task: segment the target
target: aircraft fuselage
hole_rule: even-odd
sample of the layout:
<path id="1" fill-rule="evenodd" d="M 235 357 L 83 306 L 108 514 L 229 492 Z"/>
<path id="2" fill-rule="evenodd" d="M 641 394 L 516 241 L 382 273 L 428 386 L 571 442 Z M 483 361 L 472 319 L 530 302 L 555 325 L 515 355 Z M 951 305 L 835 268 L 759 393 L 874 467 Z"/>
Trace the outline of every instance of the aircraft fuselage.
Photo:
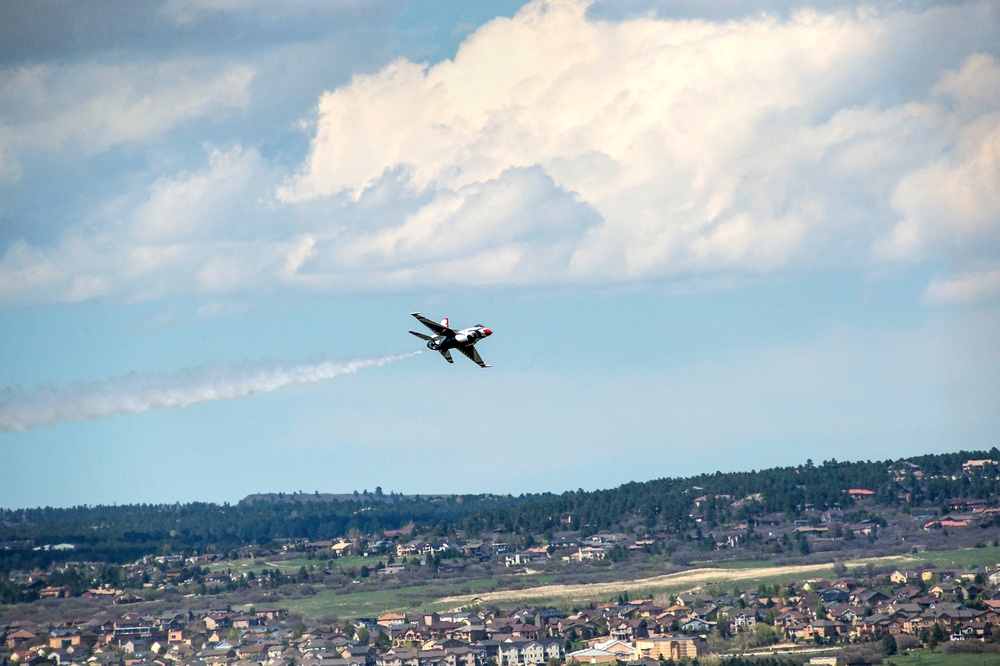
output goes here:
<path id="1" fill-rule="evenodd" d="M 478 327 L 474 327 L 457 331 L 454 336 L 441 336 L 427 342 L 428 349 L 440 351 L 458 348 L 476 344 L 480 340 L 488 336 L 493 332 L 488 329 Z"/>
<path id="2" fill-rule="evenodd" d="M 491 367 L 484 363 L 475 347 L 476 343 L 492 334 L 492 331 L 481 324 L 458 330 L 452 329 L 447 318 L 438 323 L 424 317 L 418 312 L 413 312 L 413 316 L 431 331 L 435 335 L 430 335 L 410 330 L 411 334 L 426 341 L 427 348 L 439 352 L 450 363 L 454 362 L 450 352 L 454 348 L 481 367 Z"/>

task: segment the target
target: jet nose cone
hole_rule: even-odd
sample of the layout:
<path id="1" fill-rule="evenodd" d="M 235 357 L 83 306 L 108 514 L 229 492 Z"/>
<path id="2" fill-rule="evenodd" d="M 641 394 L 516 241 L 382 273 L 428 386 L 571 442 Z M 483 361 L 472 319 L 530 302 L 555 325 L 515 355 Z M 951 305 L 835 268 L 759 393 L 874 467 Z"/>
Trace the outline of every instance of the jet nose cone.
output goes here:
<path id="1" fill-rule="evenodd" d="M 485 336 L 490 336 L 492 333 L 493 332 L 489 329 L 483 329 L 483 332 Z"/>

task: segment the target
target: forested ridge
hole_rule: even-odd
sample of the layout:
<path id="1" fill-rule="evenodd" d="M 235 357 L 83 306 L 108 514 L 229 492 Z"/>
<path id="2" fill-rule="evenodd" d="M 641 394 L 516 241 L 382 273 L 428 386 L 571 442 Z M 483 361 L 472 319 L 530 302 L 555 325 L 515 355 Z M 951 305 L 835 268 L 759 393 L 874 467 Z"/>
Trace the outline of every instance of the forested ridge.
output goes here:
<path id="1" fill-rule="evenodd" d="M 236 505 L 203 503 L 160 505 L 143 504 L 135 505 L 0 510 L 0 572 L 25 567 L 28 563 L 43 567 L 58 560 L 94 561 L 126 563 L 147 554 L 225 552 L 250 544 L 263 545 L 282 539 L 326 540 L 351 534 L 374 534 L 411 524 L 454 524 L 470 513 L 502 505 L 508 506 L 531 499 L 484 495 L 423 498 L 397 495 L 389 501 L 374 497 L 357 501 L 296 501 L 294 493 L 276 501 L 242 502 Z M 60 544 L 73 544 L 73 550 L 43 549 Z"/>
<path id="2" fill-rule="evenodd" d="M 163 505 L 82 506 L 67 508 L 1 509 L 0 519 L 0 571 L 39 566 L 62 560 L 126 563 L 147 554 L 225 552 L 250 544 L 264 545 L 282 539 L 326 540 L 351 535 L 375 535 L 411 524 L 445 538 L 454 536 L 459 529 L 468 538 L 499 532 L 550 536 L 561 529 L 590 533 L 630 524 L 671 531 L 689 529 L 696 517 L 700 526 L 711 527 L 773 512 L 792 517 L 807 509 L 850 508 L 855 503 L 846 490 L 865 489 L 875 493 L 865 502 L 874 507 L 934 507 L 947 511 L 947 502 L 953 498 L 986 499 L 1000 497 L 997 465 L 965 467 L 967 460 L 1000 460 L 1000 450 L 921 455 L 896 461 L 806 463 L 799 466 L 633 482 L 608 490 L 499 496 L 493 495 L 407 496 L 394 494 L 361 495 L 349 500 L 316 501 L 316 495 L 285 494 L 261 496 L 235 505 L 203 503 Z M 60 544 L 73 544 L 73 550 L 45 549 Z"/>
<path id="3" fill-rule="evenodd" d="M 855 503 L 846 491 L 857 488 L 874 491 L 871 501 L 875 507 L 938 506 L 953 498 L 988 499 L 1000 491 L 995 464 L 970 472 L 963 467 L 968 460 L 1000 460 L 1000 451 L 994 448 L 989 451 L 968 451 L 920 456 L 894 461 L 839 462 L 833 459 L 816 466 L 810 461 L 801 466 L 765 469 L 759 471 L 705 474 L 693 477 L 628 483 L 610 490 L 568 492 L 522 505 L 468 516 L 463 522 L 464 528 L 474 532 L 497 526 L 506 531 L 541 533 L 558 528 L 561 518 L 571 516 L 573 524 L 587 532 L 612 529 L 626 520 L 639 519 L 651 527 L 658 525 L 679 530 L 690 524 L 693 500 L 704 496 L 698 514 L 709 527 L 724 520 L 745 520 L 757 515 L 779 512 L 793 517 L 808 507 L 821 510 L 837 507 L 850 508 Z"/>

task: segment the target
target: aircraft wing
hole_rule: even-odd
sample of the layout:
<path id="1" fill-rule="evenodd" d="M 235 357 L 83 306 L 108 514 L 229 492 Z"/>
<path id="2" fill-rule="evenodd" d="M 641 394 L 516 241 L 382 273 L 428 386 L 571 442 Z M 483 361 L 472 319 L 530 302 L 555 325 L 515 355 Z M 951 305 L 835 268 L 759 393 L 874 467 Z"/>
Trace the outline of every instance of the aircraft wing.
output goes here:
<path id="1" fill-rule="evenodd" d="M 473 345 L 462 347 L 457 347 L 458 350 L 471 360 L 478 364 L 481 368 L 487 368 L 492 366 L 485 364 L 479 353 Z"/>
<path id="2" fill-rule="evenodd" d="M 419 312 L 415 312 L 410 314 L 415 317 L 421 323 L 433 332 L 438 335 L 449 337 L 453 335 L 454 333 L 452 329 L 424 317 Z"/>

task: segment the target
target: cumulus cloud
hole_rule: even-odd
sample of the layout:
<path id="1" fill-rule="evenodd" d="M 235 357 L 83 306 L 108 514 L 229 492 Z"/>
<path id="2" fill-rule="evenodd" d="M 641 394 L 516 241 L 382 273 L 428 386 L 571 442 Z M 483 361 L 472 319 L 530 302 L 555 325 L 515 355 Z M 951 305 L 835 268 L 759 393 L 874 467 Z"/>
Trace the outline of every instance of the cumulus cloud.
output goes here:
<path id="1" fill-rule="evenodd" d="M 148 299 L 178 293 L 224 294 L 253 288 L 266 289 L 268 280 L 281 280 L 296 265 L 294 259 L 302 240 L 284 233 L 267 234 L 267 222 L 273 222 L 273 212 L 265 195 L 276 183 L 270 167 L 256 150 L 236 147 L 226 151 L 211 150 L 205 168 L 159 179 L 150 186 L 142 203 L 124 214 L 118 201 L 95 213 L 98 220 L 67 233 L 53 246 L 41 247 L 17 240 L 0 258 L 0 301 L 19 303 L 38 301 L 79 301 L 97 298 Z"/>
<path id="2" fill-rule="evenodd" d="M 1000 248 L 1000 61 L 982 54 L 971 55 L 960 71 L 946 73 L 934 89 L 944 107 L 953 110 L 943 116 L 942 133 L 949 138 L 944 155 L 903 176 L 893 194 L 892 204 L 902 217 L 890 233 L 876 245 L 876 251 L 885 257 L 918 260 L 937 254 L 942 248 L 963 255 L 986 248 L 994 252 Z"/>
<path id="3" fill-rule="evenodd" d="M 286 285 L 312 289 L 390 289 L 415 285 L 575 283 L 671 279 L 720 284 L 753 273 L 947 259 L 961 272 L 993 270 L 1000 237 L 1000 71 L 995 40 L 1000 8 L 992 2 L 796 11 L 716 19 L 680 19 L 637 11 L 610 21 L 584 0 L 533 0 L 510 18 L 493 19 L 463 41 L 453 59 L 427 65 L 400 58 L 320 96 L 306 159 L 290 172 L 254 148 L 213 150 L 204 165 L 155 179 L 140 202 L 109 202 L 106 220 L 72 230 L 51 248 L 14 241 L 0 260 L 0 299 L 149 298 L 180 289 L 222 294 Z M 130 71 L 89 92 L 77 87 L 78 109 L 6 116 L 7 138 L 22 130 L 61 146 L 75 141 L 94 151 L 149 136 L 185 119 L 247 105 L 246 89 L 256 72 L 236 66 L 210 77 L 190 63 L 175 63 L 143 88 Z M 51 98 L 51 72 L 40 70 L 41 84 L 13 80 L 10 69 L 6 83 L 22 110 L 38 108 L 24 100 Z M 172 4 L 178 22 L 226 8 L 215 1 Z M 102 106 L 125 109 L 111 121 L 94 119 Z M 186 82 L 174 98 L 169 83 Z"/>
<path id="4" fill-rule="evenodd" d="M 208 159 L 208 166 L 198 171 L 159 179 L 151 187 L 147 198 L 134 211 L 127 231 L 129 236 L 139 242 L 172 243 L 234 236 L 257 237 L 264 231 L 256 220 L 255 209 L 273 182 L 269 167 L 256 150 L 236 146 L 228 150 L 211 150 Z"/>
<path id="5" fill-rule="evenodd" d="M 555 185 L 540 168 L 512 169 L 482 183 L 469 184 L 453 192 L 441 193 L 395 225 L 360 230 L 351 235 L 320 238 L 311 246 L 299 272 L 302 278 L 320 282 L 326 279 L 357 280 L 382 287 L 393 287 L 447 283 L 484 284 L 557 282 L 561 280 L 574 250 L 588 229 L 600 222 L 595 212 Z"/>
<path id="6" fill-rule="evenodd" d="M 147 141 L 188 120 L 208 117 L 245 106 L 249 100 L 248 89 L 255 74 L 251 67 L 236 64 L 219 69 L 197 59 L 180 59 L 161 63 L 112 65 L 96 63 L 70 65 L 32 64 L 0 68 L 0 96 L 5 100 L 0 112 L 0 149 L 14 155 L 27 151 L 70 151 L 74 154 L 95 154 L 125 143 Z"/>
<path id="7" fill-rule="evenodd" d="M 427 66 L 402 60 L 322 96 L 311 153 L 303 169 L 278 192 L 289 204 L 345 194 L 355 200 L 389 173 L 402 173 L 404 186 L 440 198 L 439 207 L 512 169 L 539 168 L 560 188 L 593 209 L 603 222 L 576 243 L 564 279 L 633 279 L 725 270 L 773 271 L 798 262 L 846 261 L 839 253 L 860 235 L 880 258 L 905 259 L 916 255 L 928 210 L 935 220 L 960 209 L 966 230 L 995 237 L 994 134 L 999 126 L 986 107 L 997 99 L 993 57 L 973 54 L 960 71 L 925 79 L 922 99 L 886 103 L 896 92 L 891 86 L 897 59 L 885 57 L 906 42 L 909 30 L 977 21 L 988 11 L 983 4 L 884 14 L 869 9 L 830 13 L 803 11 L 781 20 L 769 15 L 723 22 L 634 18 L 615 23 L 590 19 L 585 1 L 532 2 L 511 19 L 496 19 L 467 40 L 453 60 Z M 431 235 L 437 218 L 414 216 L 397 233 Z M 488 229 L 472 225 L 449 242 L 474 245 L 490 235 Z M 908 66 L 941 75 L 933 53 L 921 53 Z M 942 165 L 936 161 L 942 151 L 953 152 Z"/>

